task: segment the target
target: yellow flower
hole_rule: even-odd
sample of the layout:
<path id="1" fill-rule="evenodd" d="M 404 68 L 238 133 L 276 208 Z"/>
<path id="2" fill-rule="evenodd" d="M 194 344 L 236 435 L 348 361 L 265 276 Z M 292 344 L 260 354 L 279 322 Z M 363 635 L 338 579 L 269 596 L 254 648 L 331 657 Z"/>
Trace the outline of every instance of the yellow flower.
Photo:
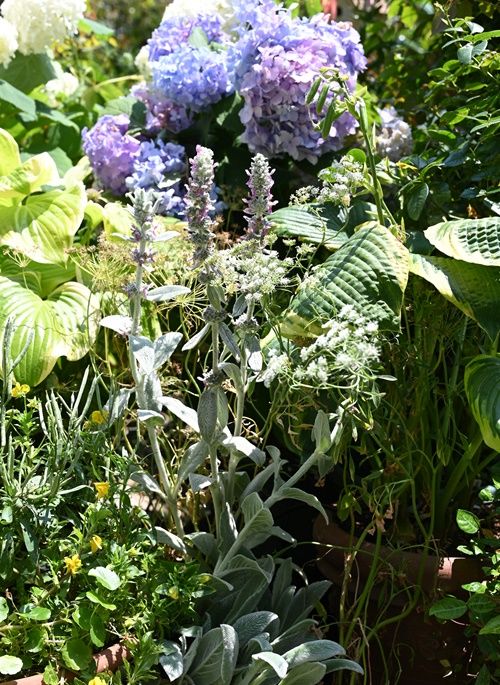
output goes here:
<path id="1" fill-rule="evenodd" d="M 65 557 L 64 560 L 66 567 L 67 574 L 74 575 L 78 572 L 82 565 L 82 562 L 78 554 L 75 554 L 71 557 Z"/>
<path id="2" fill-rule="evenodd" d="M 97 495 L 97 499 L 102 499 L 107 497 L 109 492 L 110 486 L 109 482 L 94 482 L 94 486 L 96 490 Z"/>
<path id="3" fill-rule="evenodd" d="M 171 586 L 167 592 L 168 596 L 175 600 L 179 600 L 179 590 L 177 586 Z"/>
<path id="4" fill-rule="evenodd" d="M 90 546 L 92 553 L 96 553 L 98 551 L 102 549 L 103 543 L 102 539 L 101 537 L 97 535 L 93 535 L 90 540 Z"/>
<path id="5" fill-rule="evenodd" d="M 97 676 L 87 683 L 89 684 L 87 685 L 106 685 L 106 681 L 101 678 L 98 676 Z"/>
<path id="6" fill-rule="evenodd" d="M 21 384 L 17 381 L 12 389 L 11 393 L 12 397 L 17 398 L 26 396 L 29 391 L 30 391 L 30 386 L 26 384 Z"/>
<path id="7" fill-rule="evenodd" d="M 108 412 L 106 411 L 97 410 L 92 412 L 90 416 L 90 420 L 91 424 L 98 425 L 102 425 L 106 423 L 108 419 Z"/>

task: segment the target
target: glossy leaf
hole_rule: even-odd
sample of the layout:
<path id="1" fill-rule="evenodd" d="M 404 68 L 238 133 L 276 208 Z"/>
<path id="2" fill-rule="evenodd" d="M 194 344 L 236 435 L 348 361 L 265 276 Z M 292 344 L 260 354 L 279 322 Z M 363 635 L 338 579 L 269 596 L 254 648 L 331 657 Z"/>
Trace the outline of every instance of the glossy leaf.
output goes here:
<path id="1" fill-rule="evenodd" d="M 453 597 L 445 597 L 432 605 L 429 610 L 429 615 L 437 618 L 441 620 L 451 620 L 456 619 L 464 615 L 467 611 L 467 606 L 465 602 Z"/>

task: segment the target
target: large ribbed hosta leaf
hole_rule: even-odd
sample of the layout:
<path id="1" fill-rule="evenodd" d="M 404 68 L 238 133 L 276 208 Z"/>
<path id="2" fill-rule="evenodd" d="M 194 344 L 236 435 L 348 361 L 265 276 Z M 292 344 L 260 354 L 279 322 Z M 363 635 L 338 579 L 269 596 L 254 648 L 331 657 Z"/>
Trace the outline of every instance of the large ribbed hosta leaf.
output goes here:
<path id="1" fill-rule="evenodd" d="M 479 425 L 484 442 L 493 449 L 500 451 L 500 356 L 481 355 L 474 358 L 467 366 L 465 370 L 465 391 L 474 416 Z"/>
<path id="2" fill-rule="evenodd" d="M 384 226 L 376 225 L 360 229 L 302 283 L 285 314 L 281 333 L 287 337 L 317 336 L 322 330 L 322 325 L 332 318 L 346 304 L 352 305 L 369 317 L 377 320 L 382 329 L 393 330 L 398 328 L 403 295 L 407 282 L 409 270 L 409 252 Z"/>
<path id="3" fill-rule="evenodd" d="M 322 244 L 328 249 L 335 250 L 342 246 L 353 233 L 353 229 L 360 224 L 376 218 L 376 208 L 371 204 L 364 202 L 358 202 L 350 208 L 339 208 L 332 206 L 321 206 L 316 207 L 296 206 L 284 207 L 274 212 L 270 217 L 274 232 L 283 237 L 295 237 L 316 244 Z"/>
<path id="4" fill-rule="evenodd" d="M 424 233 L 429 242 L 441 252 L 446 255 L 465 262 L 500 267 L 500 217 L 489 217 L 481 219 L 463 219 L 439 223 L 428 228 Z"/>
<path id="5" fill-rule="evenodd" d="M 430 257 L 412 254 L 410 270 L 430 282 L 443 296 L 454 304 L 468 316 L 472 318 L 487 332 L 491 339 L 495 338 L 500 330 L 500 269 L 498 268 L 441 257 Z"/>
<path id="6" fill-rule="evenodd" d="M 35 386 L 45 379 L 53 368 L 58 358 L 65 356 L 71 361 L 79 359 L 87 352 L 96 335 L 96 323 L 95 318 L 98 306 L 97 300 L 84 285 L 74 282 L 68 282 L 59 286 L 44 300 L 36 290 L 36 281 L 31 279 L 30 287 L 4 276 L 0 276 L 0 340 L 2 344 L 7 319 L 11 317 L 15 330 L 12 341 L 11 355 L 14 359 L 23 349 L 30 336 L 33 335 L 26 354 L 14 371 L 15 378 L 20 382 Z"/>
<path id="7" fill-rule="evenodd" d="M 66 264 L 68 259 L 68 251 L 72 245 L 74 236 L 82 221 L 86 202 L 85 190 L 83 184 L 77 184 L 67 189 L 56 189 L 27 196 L 23 201 L 7 206 L 0 206 L 0 243 L 25 255 L 35 262 Z"/>

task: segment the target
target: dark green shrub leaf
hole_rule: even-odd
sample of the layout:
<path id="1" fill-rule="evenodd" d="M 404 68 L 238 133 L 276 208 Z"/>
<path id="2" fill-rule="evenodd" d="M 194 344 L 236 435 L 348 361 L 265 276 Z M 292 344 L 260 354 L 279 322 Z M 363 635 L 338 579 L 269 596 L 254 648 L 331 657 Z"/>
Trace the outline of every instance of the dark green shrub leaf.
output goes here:
<path id="1" fill-rule="evenodd" d="M 75 638 L 67 641 L 63 647 L 61 653 L 64 662 L 67 667 L 73 670 L 84 670 L 89 666 L 92 658 L 92 652 L 91 647 L 82 640 L 77 638 Z"/>
<path id="2" fill-rule="evenodd" d="M 119 588 L 121 584 L 120 577 L 113 571 L 105 567 L 98 567 L 91 569 L 88 573 L 89 576 L 95 577 L 99 584 L 108 590 L 113 591 Z"/>
<path id="3" fill-rule="evenodd" d="M 467 607 L 466 603 L 453 597 L 446 597 L 433 604 L 429 610 L 429 615 L 437 618 L 441 620 L 449 620 L 456 619 L 464 615 L 467 611 Z"/>

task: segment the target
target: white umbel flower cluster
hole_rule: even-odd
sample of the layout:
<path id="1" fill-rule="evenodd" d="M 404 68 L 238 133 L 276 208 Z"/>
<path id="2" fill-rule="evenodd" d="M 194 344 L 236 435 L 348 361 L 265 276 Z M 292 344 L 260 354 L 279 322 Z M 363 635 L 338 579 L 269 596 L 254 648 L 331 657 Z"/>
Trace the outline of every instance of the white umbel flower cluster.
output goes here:
<path id="1" fill-rule="evenodd" d="M 22 54 L 35 54 L 43 52 L 54 42 L 63 40 L 69 35 L 76 33 L 78 21 L 83 18 L 86 7 L 86 0 L 4 0 L 1 9 L 3 17 L 12 27 L 13 35 L 17 37 L 18 49 Z"/>
<path id="2" fill-rule="evenodd" d="M 394 162 L 398 161 L 403 157 L 411 154 L 413 147 L 413 140 L 410 126 L 398 116 L 397 112 L 394 107 L 387 107 L 378 111 L 382 121 L 382 131 L 376 138 L 376 146 L 378 154 L 389 159 Z"/>
<path id="3" fill-rule="evenodd" d="M 330 166 L 320 171 L 318 176 L 322 184 L 321 187 L 306 186 L 300 189 L 291 197 L 290 203 L 296 205 L 314 203 L 330 203 L 346 207 L 350 205 L 352 196 L 364 182 L 363 166 L 350 155 L 346 155 L 337 162 L 333 162 Z"/>
<path id="4" fill-rule="evenodd" d="M 7 67 L 18 47 L 17 38 L 17 32 L 13 26 L 4 18 L 0 17 L 0 65 Z"/>

